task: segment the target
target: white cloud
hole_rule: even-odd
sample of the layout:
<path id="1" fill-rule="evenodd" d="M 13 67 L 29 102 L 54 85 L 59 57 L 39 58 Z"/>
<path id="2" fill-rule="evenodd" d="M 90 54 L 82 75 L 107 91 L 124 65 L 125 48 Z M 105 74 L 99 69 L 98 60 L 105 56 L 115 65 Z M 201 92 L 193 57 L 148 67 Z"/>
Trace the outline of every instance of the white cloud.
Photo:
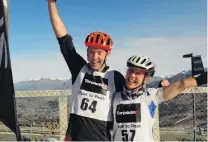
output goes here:
<path id="1" fill-rule="evenodd" d="M 116 47 L 112 54 L 112 55 L 109 59 L 109 64 L 123 72 L 126 70 L 124 68 L 126 60 L 131 56 L 135 54 L 145 55 L 148 56 L 155 62 L 156 66 L 156 75 L 164 75 L 175 74 L 183 70 L 187 70 L 191 68 L 191 64 L 190 59 L 183 59 L 182 57 L 183 55 L 188 53 L 192 53 L 195 55 L 202 55 L 202 59 L 205 66 L 207 65 L 207 50 L 206 37 L 191 37 L 187 38 L 181 37 L 174 38 L 168 37 L 170 38 L 158 37 L 155 37 L 151 38 L 140 38 L 126 41 L 124 46 L 126 46 L 125 50 L 124 48 L 120 49 Z"/>
<path id="2" fill-rule="evenodd" d="M 207 63 L 207 50 L 206 37 L 188 37 L 190 38 L 184 37 L 153 37 L 151 38 L 140 38 L 122 41 L 115 41 L 115 47 L 112 52 L 108 60 L 108 64 L 114 68 L 124 73 L 126 68 L 126 60 L 131 56 L 135 54 L 139 54 L 144 55 L 151 57 L 156 64 L 156 75 L 164 75 L 175 74 L 181 71 L 190 69 L 191 64 L 189 59 L 182 59 L 183 54 L 189 53 L 193 53 L 195 55 L 202 55 L 202 59 L 206 67 Z M 33 78 L 39 78 L 43 77 L 52 78 L 70 78 L 71 76 L 68 68 L 66 64 L 64 59 L 59 51 L 57 53 L 49 54 L 43 57 L 35 58 L 32 57 L 24 59 L 24 55 L 21 56 L 21 58 L 17 58 L 13 57 L 12 60 L 13 77 L 15 82 L 16 82 Z M 78 47 L 77 51 L 86 59 L 86 49 L 79 49 Z"/>

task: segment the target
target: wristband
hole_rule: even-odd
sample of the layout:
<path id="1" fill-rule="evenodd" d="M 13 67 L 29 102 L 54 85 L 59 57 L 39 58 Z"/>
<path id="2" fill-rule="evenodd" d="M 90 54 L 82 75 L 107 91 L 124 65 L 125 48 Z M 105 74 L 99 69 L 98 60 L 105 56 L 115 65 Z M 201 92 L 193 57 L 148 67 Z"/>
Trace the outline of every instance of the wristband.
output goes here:
<path id="1" fill-rule="evenodd" d="M 198 76 L 193 78 L 197 79 L 196 80 L 198 86 L 200 86 L 204 84 L 207 84 L 207 72 L 208 71 L 204 72 Z"/>

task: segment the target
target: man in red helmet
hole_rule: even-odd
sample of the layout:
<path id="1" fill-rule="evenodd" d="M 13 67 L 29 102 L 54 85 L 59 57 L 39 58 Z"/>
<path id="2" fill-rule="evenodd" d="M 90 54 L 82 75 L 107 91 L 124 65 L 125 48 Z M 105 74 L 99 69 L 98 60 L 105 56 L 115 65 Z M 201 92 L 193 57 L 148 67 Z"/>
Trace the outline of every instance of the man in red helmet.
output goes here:
<path id="1" fill-rule="evenodd" d="M 51 23 L 56 36 L 59 42 L 61 51 L 68 66 L 72 75 L 72 90 L 70 106 L 70 117 L 67 131 L 65 140 L 82 141 L 110 141 L 111 139 L 110 131 L 112 128 L 112 117 L 110 112 L 112 97 L 114 93 L 122 90 L 124 85 L 125 81 L 121 73 L 112 69 L 105 63 L 109 55 L 113 45 L 113 42 L 111 38 L 108 34 L 100 32 L 96 32 L 90 33 L 87 37 L 85 41 L 85 45 L 87 46 L 87 55 L 88 63 L 77 53 L 73 44 L 72 38 L 68 33 L 65 26 L 58 13 L 55 0 L 48 0 L 48 6 Z"/>

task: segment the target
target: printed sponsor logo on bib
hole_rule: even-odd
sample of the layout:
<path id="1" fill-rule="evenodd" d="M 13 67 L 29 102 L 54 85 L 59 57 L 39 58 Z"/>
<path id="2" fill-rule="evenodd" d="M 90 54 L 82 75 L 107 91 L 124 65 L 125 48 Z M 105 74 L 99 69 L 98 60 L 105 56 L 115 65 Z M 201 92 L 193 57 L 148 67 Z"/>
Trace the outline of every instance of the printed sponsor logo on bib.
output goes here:
<path id="1" fill-rule="evenodd" d="M 108 79 L 100 77 L 101 76 L 93 76 L 87 73 L 86 73 L 82 82 L 80 89 L 91 92 L 97 93 L 102 95 L 106 95 L 107 94 L 108 86 Z"/>
<path id="2" fill-rule="evenodd" d="M 128 123 L 137 122 L 141 122 L 141 108 L 140 103 L 136 103 L 138 104 L 121 104 L 117 105 L 116 110 L 116 122 L 119 123 Z"/>

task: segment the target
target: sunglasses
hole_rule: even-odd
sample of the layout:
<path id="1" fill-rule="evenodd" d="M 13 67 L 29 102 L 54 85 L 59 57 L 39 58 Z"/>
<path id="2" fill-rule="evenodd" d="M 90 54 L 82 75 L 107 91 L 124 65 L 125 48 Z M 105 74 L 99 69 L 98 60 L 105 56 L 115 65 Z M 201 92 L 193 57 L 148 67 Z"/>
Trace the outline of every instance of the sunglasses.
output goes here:
<path id="1" fill-rule="evenodd" d="M 127 73 L 134 73 L 135 75 L 146 74 L 147 72 L 147 70 L 145 69 L 132 68 L 128 68 L 127 71 Z"/>

